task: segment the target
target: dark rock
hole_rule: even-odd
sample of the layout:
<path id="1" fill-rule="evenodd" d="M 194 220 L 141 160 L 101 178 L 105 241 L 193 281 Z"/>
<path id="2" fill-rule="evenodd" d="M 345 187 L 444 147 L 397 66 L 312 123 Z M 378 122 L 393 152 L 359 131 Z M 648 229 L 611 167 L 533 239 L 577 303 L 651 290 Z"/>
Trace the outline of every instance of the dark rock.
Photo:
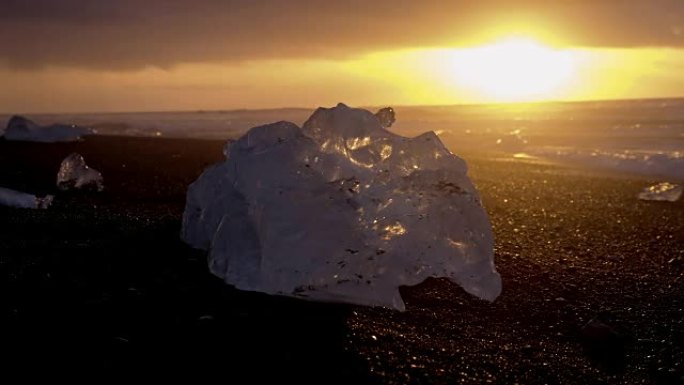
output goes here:
<path id="1" fill-rule="evenodd" d="M 582 345 L 587 355 L 592 359 L 610 370 L 619 370 L 625 367 L 625 341 L 624 337 L 608 324 L 597 318 L 590 320 L 582 329 L 580 333 Z"/>

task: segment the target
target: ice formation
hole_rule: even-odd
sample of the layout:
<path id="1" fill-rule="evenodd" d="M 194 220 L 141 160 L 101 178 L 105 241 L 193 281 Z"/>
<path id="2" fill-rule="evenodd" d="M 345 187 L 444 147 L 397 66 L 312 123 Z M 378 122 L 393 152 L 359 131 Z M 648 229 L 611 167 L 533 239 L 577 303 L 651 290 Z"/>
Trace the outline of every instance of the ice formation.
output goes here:
<path id="1" fill-rule="evenodd" d="M 53 142 L 73 141 L 80 140 L 82 136 L 95 133 L 90 129 L 72 125 L 55 124 L 48 126 L 41 126 L 30 120 L 21 116 L 13 116 L 8 123 L 4 135 L 5 139 L 16 141 Z"/>
<path id="2" fill-rule="evenodd" d="M 388 307 L 403 310 L 405 306 L 398 289 L 403 285 L 415 285 L 430 277 L 447 277 L 481 299 L 494 300 L 501 292 L 501 281 L 493 262 L 493 236 L 489 221 L 476 189 L 468 178 L 465 162 L 447 150 L 432 131 L 413 138 L 400 137 L 384 129 L 378 117 L 368 111 L 340 105 L 331 109 L 320 108 L 300 127 L 284 121 L 253 128 L 229 147 L 226 161 L 210 167 L 189 187 L 183 221 L 182 238 L 193 247 L 209 250 L 209 264 L 211 272 L 240 289 L 326 301 Z"/>
<path id="3" fill-rule="evenodd" d="M 525 150 L 529 155 L 578 164 L 585 166 L 614 170 L 622 172 L 649 175 L 667 176 L 679 179 L 684 177 L 684 151 L 660 151 L 655 153 L 651 151 L 619 150 L 621 151 L 594 149 L 590 150 L 567 147 L 544 146 Z"/>
<path id="4" fill-rule="evenodd" d="M 394 109 L 391 107 L 385 107 L 376 112 L 375 116 L 378 118 L 382 127 L 387 128 L 391 127 L 394 122 L 396 121 Z"/>
<path id="5" fill-rule="evenodd" d="M 104 190 L 103 179 L 101 173 L 94 169 L 89 167 L 85 162 L 84 158 L 79 153 L 72 153 L 62 161 L 57 176 L 57 186 L 60 190 L 81 189 L 93 189 L 99 191 Z"/>
<path id="6" fill-rule="evenodd" d="M 51 194 L 41 198 L 34 195 L 25 193 L 10 189 L 0 187 L 0 205 L 17 208 L 41 209 L 45 209 L 49 207 L 53 201 L 53 197 Z"/>
<path id="7" fill-rule="evenodd" d="M 673 202 L 678 200 L 681 196 L 684 191 L 684 186 L 674 184 L 667 182 L 663 182 L 646 188 L 640 193 L 639 192 L 638 198 L 642 200 L 661 201 L 668 201 Z"/>

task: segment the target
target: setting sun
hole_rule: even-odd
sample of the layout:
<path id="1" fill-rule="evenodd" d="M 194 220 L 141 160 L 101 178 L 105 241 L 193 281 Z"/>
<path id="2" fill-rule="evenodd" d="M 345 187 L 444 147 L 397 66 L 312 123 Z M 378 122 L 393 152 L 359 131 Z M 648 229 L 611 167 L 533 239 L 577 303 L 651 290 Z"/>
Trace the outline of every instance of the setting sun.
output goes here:
<path id="1" fill-rule="evenodd" d="M 520 38 L 511 38 L 485 46 L 454 51 L 451 58 L 450 70 L 458 83 L 497 101 L 517 101 L 549 98 L 552 93 L 568 83 L 572 78 L 575 72 L 575 59 L 571 51 L 554 49 L 530 39 Z"/>

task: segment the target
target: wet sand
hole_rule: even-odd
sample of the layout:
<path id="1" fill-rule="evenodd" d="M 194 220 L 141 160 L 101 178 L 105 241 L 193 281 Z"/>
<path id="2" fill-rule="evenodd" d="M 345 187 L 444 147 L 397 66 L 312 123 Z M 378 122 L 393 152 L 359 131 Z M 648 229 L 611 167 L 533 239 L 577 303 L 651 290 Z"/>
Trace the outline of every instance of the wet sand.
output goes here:
<path id="1" fill-rule="evenodd" d="M 496 234 L 496 265 L 503 278 L 504 293 L 492 304 L 467 295 L 457 285 L 434 279 L 416 287 L 401 289 L 408 308 L 404 314 L 386 309 L 305 302 L 233 290 L 207 272 L 204 254 L 186 247 L 178 238 L 187 185 L 208 165 L 222 159 L 222 142 L 149 138 L 92 137 L 80 143 L 43 144 L 0 141 L 0 186 L 36 193 L 56 193 L 54 207 L 41 211 L 0 208 L 0 266 L 3 300 L 0 306 L 3 326 L 0 343 L 5 378 L 40 376 L 98 379 L 217 377 L 228 383 L 312 383 L 541 384 L 684 383 L 684 202 L 646 202 L 635 199 L 641 188 L 660 179 L 611 175 L 554 165 L 504 159 L 491 155 L 459 153 L 469 161 L 471 177 L 479 188 Z M 84 155 L 87 163 L 103 173 L 106 190 L 101 194 L 57 193 L 54 184 L 60 161 L 74 150 Z"/>

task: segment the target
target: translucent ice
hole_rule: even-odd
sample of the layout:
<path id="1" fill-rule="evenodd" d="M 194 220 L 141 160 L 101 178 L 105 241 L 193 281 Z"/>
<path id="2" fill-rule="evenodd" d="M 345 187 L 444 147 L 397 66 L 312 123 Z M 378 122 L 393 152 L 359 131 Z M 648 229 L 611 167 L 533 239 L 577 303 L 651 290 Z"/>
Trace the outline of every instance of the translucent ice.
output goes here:
<path id="1" fill-rule="evenodd" d="M 94 133 L 91 129 L 70 125 L 56 124 L 48 126 L 40 126 L 34 122 L 21 116 L 13 116 L 9 121 L 4 134 L 5 139 L 9 140 L 18 141 L 51 142 L 73 141 L 81 139 L 82 136 Z"/>
<path id="2" fill-rule="evenodd" d="M 398 289 L 404 285 L 415 285 L 430 277 L 447 277 L 481 299 L 494 300 L 501 292 L 501 281 L 493 262 L 493 238 L 490 224 L 476 189 L 468 177 L 465 162 L 447 150 L 433 132 L 413 138 L 400 137 L 384 129 L 378 117 L 368 111 L 340 105 L 330 109 L 320 108 L 300 127 L 286 121 L 253 128 L 231 145 L 225 161 L 210 167 L 189 187 L 183 221 L 182 238 L 193 247 L 209 250 L 209 263 L 211 272 L 240 289 L 319 300 L 388 307 L 403 310 L 404 304 Z"/>
<path id="3" fill-rule="evenodd" d="M 668 201 L 673 202 L 678 200 L 681 196 L 684 190 L 684 186 L 673 184 L 668 182 L 664 182 L 645 188 L 640 194 L 639 192 L 638 198 L 642 200 L 663 201 Z"/>
<path id="4" fill-rule="evenodd" d="M 34 195 L 21 192 L 10 189 L 0 187 L 0 205 L 17 208 L 41 209 L 45 209 L 49 207 L 53 201 L 53 197 L 51 194 L 41 198 Z"/>
<path id="5" fill-rule="evenodd" d="M 375 116 L 378 118 L 382 127 L 387 128 L 391 127 L 395 120 L 396 122 L 394 109 L 391 107 L 385 107 L 376 112 Z"/>
<path id="6" fill-rule="evenodd" d="M 103 179 L 101 173 L 94 169 L 89 167 L 85 162 L 84 158 L 79 153 L 72 153 L 62 161 L 57 177 L 57 186 L 60 190 L 79 189 L 93 189 L 99 191 L 104 190 Z"/>

